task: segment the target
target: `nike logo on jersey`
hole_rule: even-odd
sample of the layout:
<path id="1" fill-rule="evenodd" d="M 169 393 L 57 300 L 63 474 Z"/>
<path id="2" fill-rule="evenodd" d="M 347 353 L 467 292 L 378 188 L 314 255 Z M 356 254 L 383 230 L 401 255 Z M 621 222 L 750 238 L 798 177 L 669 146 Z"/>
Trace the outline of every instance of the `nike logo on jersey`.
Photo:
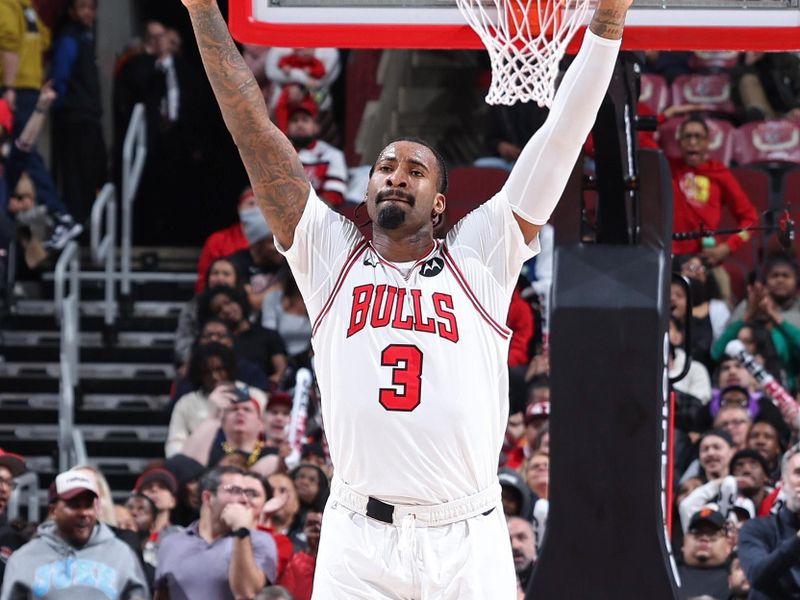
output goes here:
<path id="1" fill-rule="evenodd" d="M 347 332 L 348 338 L 365 328 L 368 324 L 373 328 L 389 327 L 397 329 L 436 334 L 445 339 L 455 343 L 460 339 L 452 295 L 441 293 L 433 293 L 430 298 L 434 314 L 423 314 L 423 290 L 400 288 L 384 284 L 379 285 L 367 284 L 353 288 L 350 323 Z M 408 310 L 404 310 L 409 303 Z"/>
<path id="2" fill-rule="evenodd" d="M 363 263 L 366 266 L 370 266 L 374 268 L 376 268 L 379 264 L 376 258 L 375 258 L 370 255 L 368 255 L 364 258 Z"/>

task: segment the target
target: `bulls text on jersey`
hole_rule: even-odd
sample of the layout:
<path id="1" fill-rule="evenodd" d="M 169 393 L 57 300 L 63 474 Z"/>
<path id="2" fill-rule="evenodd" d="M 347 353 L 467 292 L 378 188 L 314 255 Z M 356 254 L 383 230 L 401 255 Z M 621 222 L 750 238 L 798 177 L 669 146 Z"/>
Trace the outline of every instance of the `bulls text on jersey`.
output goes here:
<path id="1" fill-rule="evenodd" d="M 347 333 L 348 339 L 369 325 L 373 328 L 389 327 L 401 330 L 411 330 L 423 333 L 432 333 L 456 344 L 459 339 L 459 333 L 452 295 L 437 292 L 432 294 L 431 298 L 434 314 L 423 314 L 422 290 L 401 288 L 385 284 L 366 284 L 357 286 L 353 290 L 350 321 Z M 404 311 L 408 303 L 407 296 L 410 300 L 410 310 Z"/>

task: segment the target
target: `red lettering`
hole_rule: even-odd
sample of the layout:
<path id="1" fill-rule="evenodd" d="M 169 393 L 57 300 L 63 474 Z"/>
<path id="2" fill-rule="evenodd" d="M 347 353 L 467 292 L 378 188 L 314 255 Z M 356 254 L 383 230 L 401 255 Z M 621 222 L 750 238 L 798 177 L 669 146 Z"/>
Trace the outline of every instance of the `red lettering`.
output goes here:
<path id="1" fill-rule="evenodd" d="M 411 292 L 413 300 L 414 312 L 414 330 L 422 332 L 435 332 L 435 321 L 432 319 L 425 320 L 422 314 L 421 303 L 421 290 L 417 289 L 412 289 Z"/>
<path id="2" fill-rule="evenodd" d="M 347 331 L 347 337 L 350 337 L 362 329 L 366 324 L 374 288 L 371 283 L 366 285 L 358 286 L 353 289 L 353 302 L 351 310 L 351 315 L 350 324 Z"/>
<path id="3" fill-rule="evenodd" d="M 374 328 L 379 328 L 387 326 L 391 320 L 394 303 L 397 292 L 397 288 L 393 286 L 388 286 L 383 284 L 376 287 L 374 300 L 371 313 L 371 326 Z"/>
<path id="4" fill-rule="evenodd" d="M 436 314 L 441 319 L 446 322 L 439 321 L 437 325 L 439 336 L 455 343 L 459 341 L 459 336 L 456 317 L 454 311 L 454 306 L 452 296 L 440 293 L 433 293 L 433 302 Z"/>
<path id="5" fill-rule="evenodd" d="M 392 327 L 397 329 L 406 330 L 411 330 L 413 327 L 413 317 L 409 315 L 406 319 L 402 319 L 402 315 L 405 304 L 404 299 L 405 301 L 406 289 L 404 288 L 398 289 L 397 298 L 395 305 L 394 318 L 392 322 Z"/>

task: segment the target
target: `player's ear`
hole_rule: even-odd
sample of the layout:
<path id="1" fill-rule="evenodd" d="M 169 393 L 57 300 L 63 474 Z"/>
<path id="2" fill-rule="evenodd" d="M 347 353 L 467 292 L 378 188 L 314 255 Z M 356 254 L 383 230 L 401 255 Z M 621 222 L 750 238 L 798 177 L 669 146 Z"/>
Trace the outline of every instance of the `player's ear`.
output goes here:
<path id="1" fill-rule="evenodd" d="M 432 215 L 435 219 L 436 215 L 443 215 L 445 211 L 446 207 L 446 199 L 443 193 L 437 193 L 434 199 L 432 213 Z"/>

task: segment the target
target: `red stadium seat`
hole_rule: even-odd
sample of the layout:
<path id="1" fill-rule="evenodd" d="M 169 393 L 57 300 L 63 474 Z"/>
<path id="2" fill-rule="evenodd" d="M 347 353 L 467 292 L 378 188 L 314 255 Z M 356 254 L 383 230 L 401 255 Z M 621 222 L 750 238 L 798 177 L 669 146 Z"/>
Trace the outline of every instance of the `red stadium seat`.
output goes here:
<path id="1" fill-rule="evenodd" d="M 743 168 L 736 168 L 731 171 L 754 205 L 759 216 L 758 226 L 765 225 L 767 222 L 762 214 L 769 209 L 769 201 L 771 180 L 767 173 L 759 170 Z M 739 264 L 745 271 L 744 276 L 748 275 L 755 267 L 764 253 L 765 236 L 763 231 L 752 231 L 750 235 L 750 240 L 731 255 L 729 259 Z M 736 224 L 733 217 L 728 210 L 723 210 L 719 228 L 734 228 Z"/>
<path id="2" fill-rule="evenodd" d="M 706 73 L 713 73 L 730 70 L 737 65 L 740 53 L 736 51 L 709 51 L 707 52 L 694 52 L 688 63 L 690 68 L 695 71 Z"/>
<path id="3" fill-rule="evenodd" d="M 800 126 L 797 122 L 783 119 L 771 120 L 746 124 L 737 129 L 734 134 L 734 146 L 733 159 L 740 165 L 772 163 L 785 163 L 800 164 Z"/>
<path id="4" fill-rule="evenodd" d="M 666 107 L 670 105 L 670 93 L 669 86 L 665 78 L 656 74 L 643 73 L 641 76 L 641 89 L 639 102 L 645 104 L 649 107 L 653 114 L 659 114 L 663 112 Z"/>
<path id="5" fill-rule="evenodd" d="M 716 74 L 691 74 L 678 76 L 672 83 L 672 105 L 694 104 L 703 105 L 706 110 L 717 113 L 730 114 L 735 114 L 735 107 L 731 97 L 730 76 L 724 72 Z"/>
<path id="6" fill-rule="evenodd" d="M 717 119 L 708 118 L 704 120 L 709 128 L 709 158 L 720 162 L 729 165 L 732 157 L 732 135 L 735 129 L 728 121 Z M 659 127 L 659 143 L 666 156 L 673 158 L 677 158 L 681 156 L 678 138 L 678 130 L 681 123 L 685 120 L 685 116 L 671 118 Z"/>
<path id="7" fill-rule="evenodd" d="M 472 210 L 495 195 L 502 187 L 510 173 L 504 169 L 466 166 L 454 168 L 449 171 L 449 185 L 446 197 L 446 222 L 447 228 L 451 227 Z"/>

